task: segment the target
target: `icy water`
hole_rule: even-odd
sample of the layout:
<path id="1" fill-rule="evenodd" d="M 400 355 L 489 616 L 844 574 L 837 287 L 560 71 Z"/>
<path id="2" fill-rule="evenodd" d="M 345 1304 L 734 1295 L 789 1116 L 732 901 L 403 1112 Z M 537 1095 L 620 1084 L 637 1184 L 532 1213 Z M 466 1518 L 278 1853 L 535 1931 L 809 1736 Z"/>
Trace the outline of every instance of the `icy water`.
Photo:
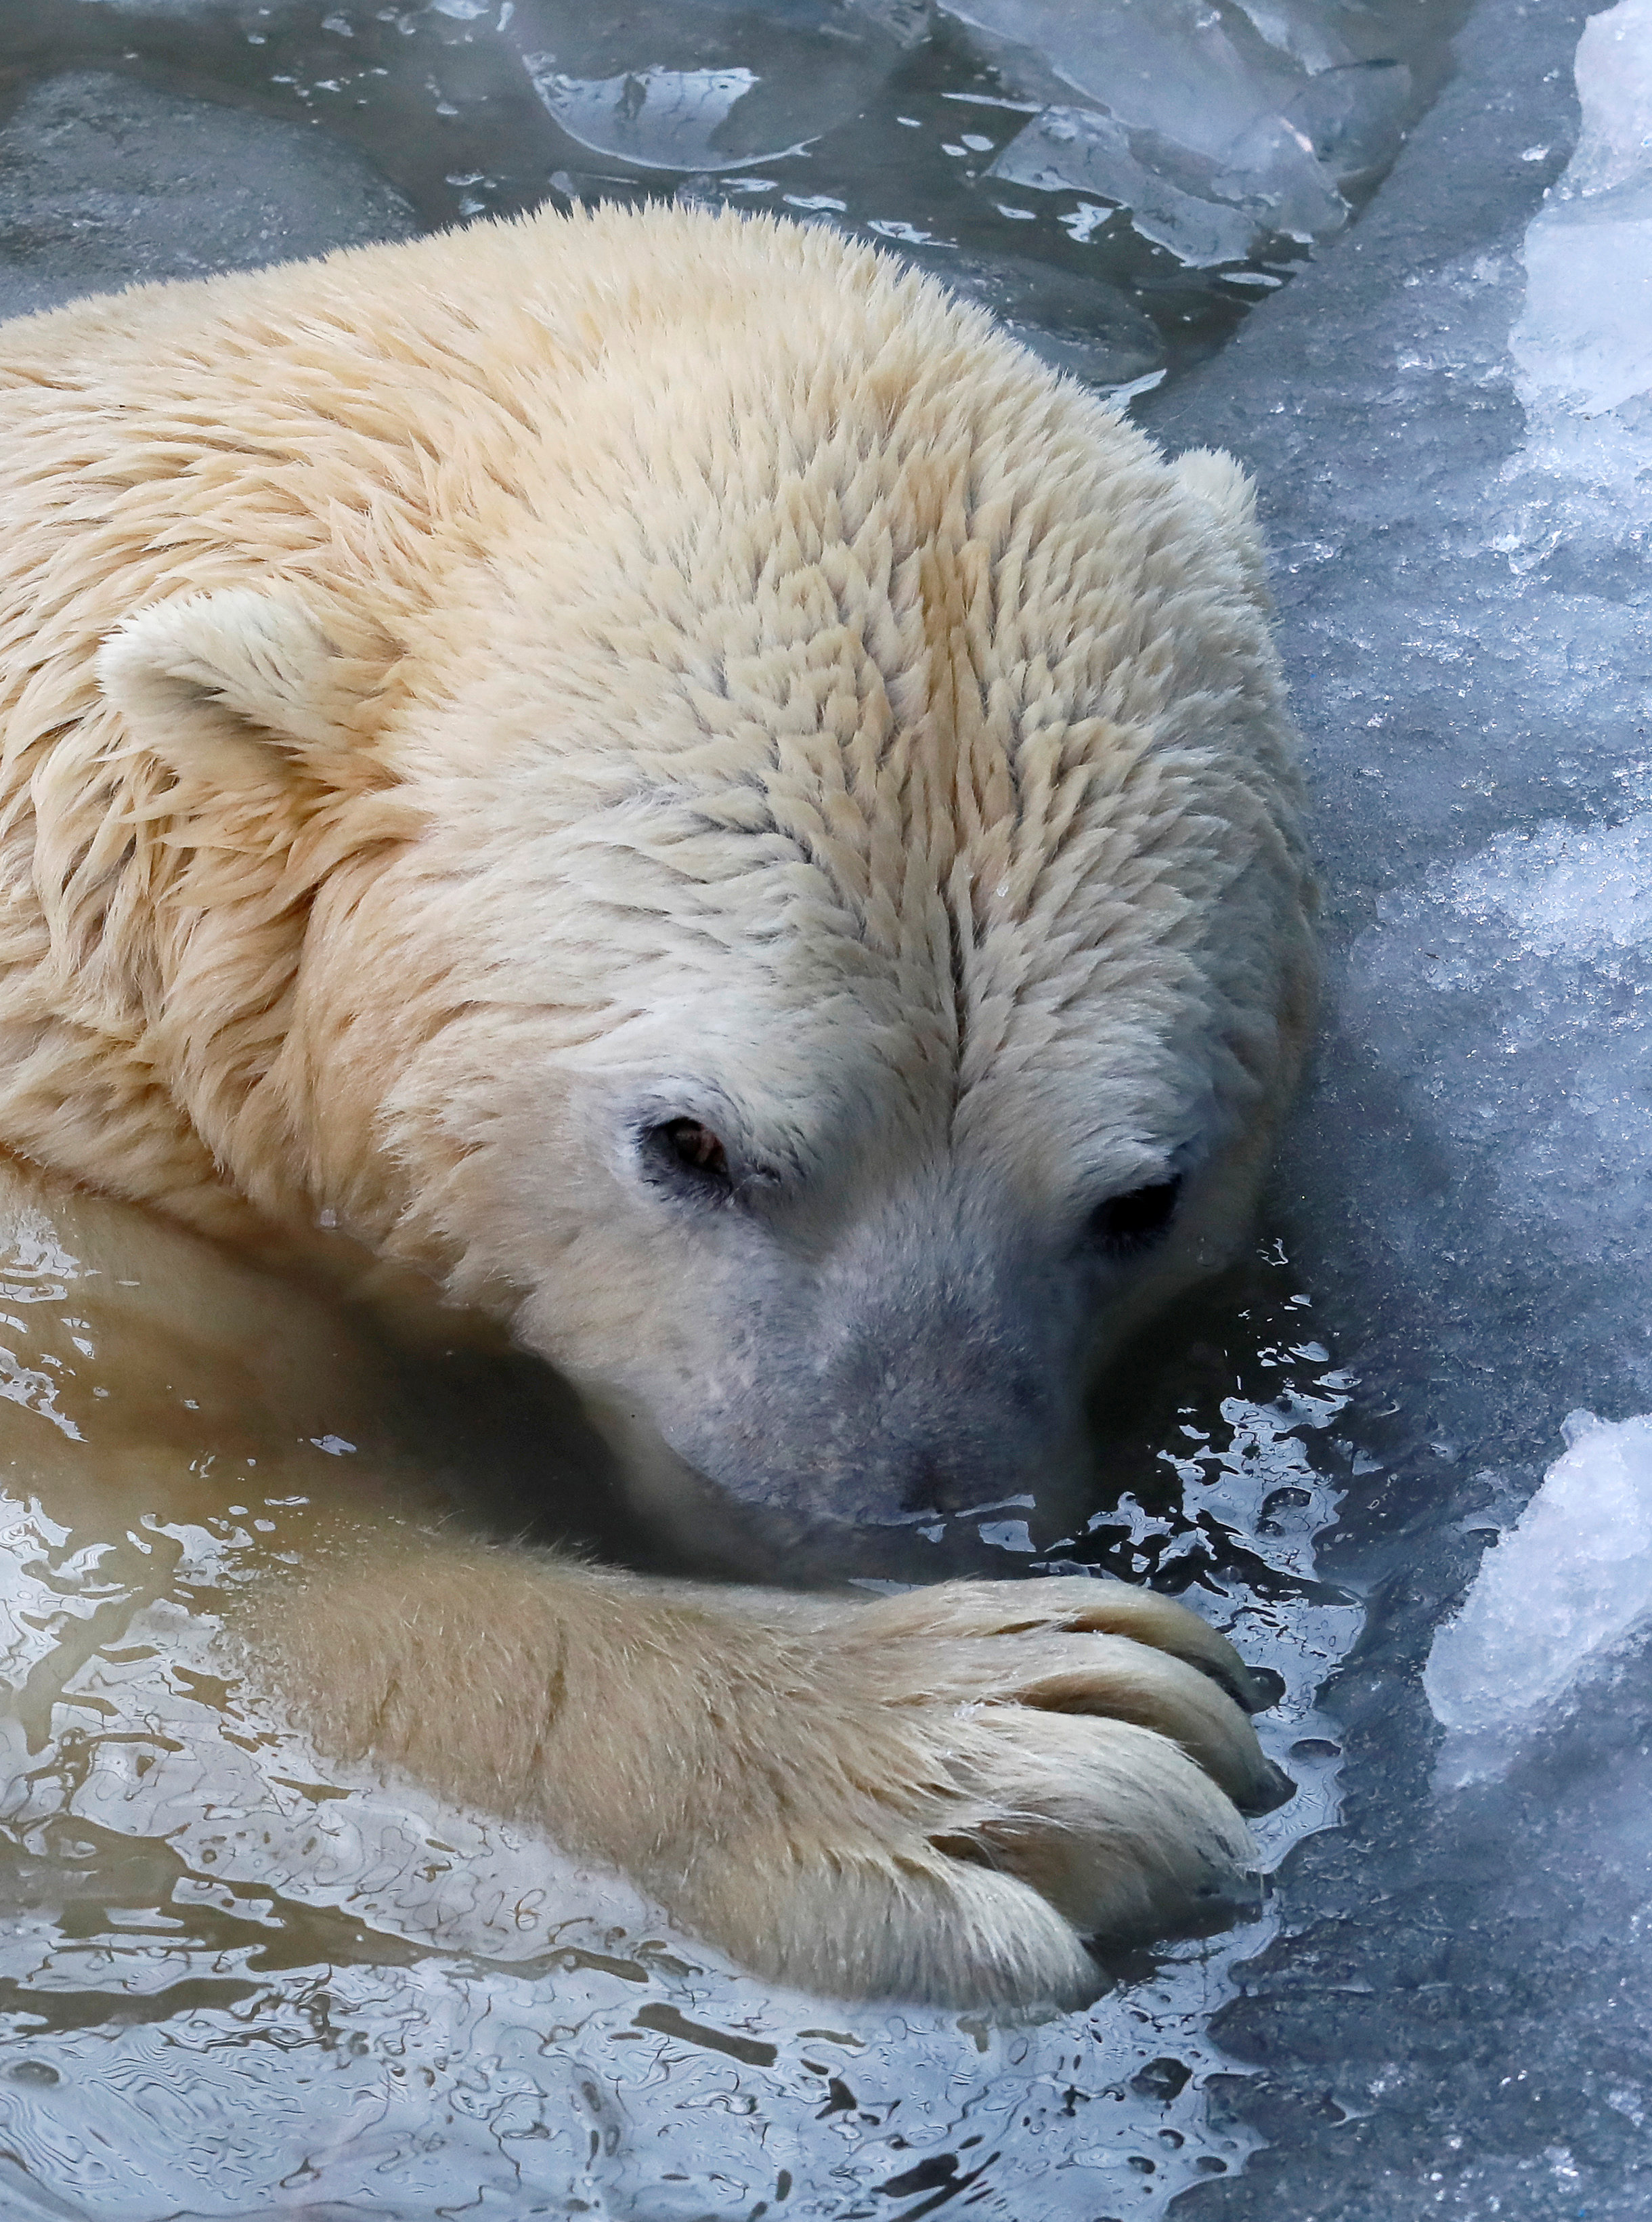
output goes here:
<path id="1" fill-rule="evenodd" d="M 1444 72 L 1457 0 L 1256 0 L 1248 8 L 1201 0 L 976 0 L 954 8 L 917 0 L 785 0 L 765 7 L 705 0 L 607 8 L 585 0 L 442 0 L 374 7 L 363 1 L 8 0 L 0 14 L 0 80 L 21 88 L 65 69 L 112 68 L 161 91 L 230 100 L 267 116 L 302 120 L 359 150 L 429 227 L 538 205 L 678 193 L 840 223 L 904 253 L 982 299 L 1056 360 L 1104 385 L 1126 384 L 1198 359 L 1220 346 L 1250 305 L 1367 197 Z M 43 228 L 39 198 L 24 201 L 8 242 L 26 270 Z M 1122 122 L 1098 135 L 1099 100 L 1111 95 Z"/>
<path id="2" fill-rule="evenodd" d="M 215 1638 L 245 1584 L 326 1550 L 358 1525 L 478 1503 L 465 1472 L 569 1450 L 566 1426 L 485 1357 L 451 1358 L 408 1412 L 399 1363 L 360 1328 L 116 1209 L 63 1204 L 12 1181 L 4 1197 L 9 1480 L 0 1503 L 4 1674 L 19 1696 L 3 1736 L 5 1936 L 0 1942 L 0 2198 L 16 2211 L 144 2222 L 180 2213 L 707 2215 L 912 2213 L 951 2190 L 988 2214 L 1155 2213 L 1178 2188 L 1239 2167 L 1254 2139 L 1211 2107 L 1226 2067 L 1205 2031 L 1236 1961 L 1268 1941 L 1276 1920 L 1119 1968 L 1116 1989 L 1088 2014 L 1004 2030 L 983 2018 L 776 1995 L 679 1934 L 612 1879 L 579 1873 L 531 1836 L 331 1768 L 269 1717 Z M 1286 1262 L 1275 1254 L 1188 1317 L 1113 1432 L 1106 1502 L 1079 1534 L 1049 1543 L 1027 1500 L 989 1507 L 926 1547 L 995 1572 L 1098 1566 L 1173 1590 L 1221 1623 L 1278 1684 L 1265 1737 L 1302 1787 L 1258 1832 L 1265 1865 L 1336 1814 L 1338 1741 L 1314 1693 L 1360 1625 L 1357 1603 L 1316 1578 L 1313 1545 L 1359 1453 L 1342 1433 L 1352 1384 L 1331 1365 Z"/>
<path id="3" fill-rule="evenodd" d="M 774 1994 L 531 1837 L 328 1767 L 265 1711 L 216 1635 L 245 1585 L 367 1523 L 442 1512 L 643 1557 L 554 1384 L 486 1348 L 400 1355 L 364 1324 L 106 1215 L 9 1187 L 0 1197 L 0 1640 L 16 1703 L 0 1766 L 0 2213 L 93 2218 L 592 2213 L 638 2222 L 767 2216 L 1197 2217 L 1637 2216 L 1652 2199 L 1652 1719 L 1641 1636 L 1652 1601 L 1645 1001 L 1652 782 L 1643 577 L 1652 352 L 1652 10 L 1624 0 L 1593 30 L 1567 2 L 994 0 L 653 9 L 442 0 L 426 7 L 10 0 L 0 10 L 0 299 L 13 306 L 553 200 L 681 192 L 845 224 L 949 276 L 1067 367 L 1123 395 L 1173 447 L 1216 439 L 1255 464 L 1273 541 L 1284 641 L 1317 790 L 1334 980 L 1324 1055 L 1248 1265 L 1156 1330 L 1103 1401 L 1093 1511 L 1075 1530 L 1020 1500 L 873 1541 L 860 1572 L 1097 1567 L 1179 1592 L 1279 1679 L 1264 1736 L 1300 1789 L 1257 1833 L 1273 1887 L 1256 1924 L 1126 1964 L 1091 2012 L 1023 2028 Z"/>

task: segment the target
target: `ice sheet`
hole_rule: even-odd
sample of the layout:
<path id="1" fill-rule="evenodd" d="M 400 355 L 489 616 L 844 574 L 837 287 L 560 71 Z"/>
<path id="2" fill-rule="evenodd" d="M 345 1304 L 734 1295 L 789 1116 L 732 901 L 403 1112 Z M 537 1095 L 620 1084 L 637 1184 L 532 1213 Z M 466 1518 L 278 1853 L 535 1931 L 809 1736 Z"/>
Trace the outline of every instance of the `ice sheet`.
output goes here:
<path id="1" fill-rule="evenodd" d="M 1349 212 L 1331 173 L 1319 162 L 1310 138 L 1285 112 L 1306 87 L 1307 73 L 1294 58 L 1267 43 L 1240 9 L 1195 0 L 1166 0 L 1151 9 L 1130 0 L 1104 0 L 1079 8 L 1039 0 L 969 0 L 948 9 L 1005 57 L 1010 72 L 1035 91 L 1043 68 L 1085 104 L 1052 103 L 995 162 L 996 176 L 1048 191 L 1065 186 L 1095 192 L 1130 209 L 1137 229 L 1192 267 L 1242 259 L 1255 242 L 1273 233 L 1303 241 L 1335 233 Z"/>
<path id="2" fill-rule="evenodd" d="M 569 135 L 596 153 L 653 168 L 698 171 L 735 168 L 788 150 L 773 148 L 752 154 L 730 153 L 719 142 L 732 110 L 759 83 L 746 69 L 677 71 L 650 67 L 602 79 L 579 79 L 555 71 L 554 54 L 531 54 L 523 58 L 530 79 L 552 115 Z"/>
<path id="3" fill-rule="evenodd" d="M 993 165 L 993 174 L 1004 182 L 1045 192 L 1068 189 L 1096 195 L 1129 210 L 1134 227 L 1147 239 L 1168 249 L 1188 267 L 1201 268 L 1240 260 L 1248 254 L 1258 231 L 1252 211 L 1217 194 L 1212 176 L 1204 194 L 1186 190 L 1151 160 L 1136 152 L 1136 138 L 1117 119 L 1102 112 L 1052 104 L 1023 130 Z"/>

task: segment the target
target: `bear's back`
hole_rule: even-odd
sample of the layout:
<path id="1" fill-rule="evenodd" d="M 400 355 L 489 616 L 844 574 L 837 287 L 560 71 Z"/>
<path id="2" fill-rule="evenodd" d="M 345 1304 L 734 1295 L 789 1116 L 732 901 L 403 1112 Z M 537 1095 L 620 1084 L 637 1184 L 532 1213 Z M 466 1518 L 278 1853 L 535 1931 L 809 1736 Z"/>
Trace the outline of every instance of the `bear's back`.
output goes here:
<path id="1" fill-rule="evenodd" d="M 894 441 L 912 455 L 967 417 L 979 484 L 1036 449 L 1045 468 L 1040 499 L 1080 515 L 1098 473 L 1158 464 L 1142 437 L 927 281 L 826 229 L 659 207 L 528 218 L 236 275 L 137 288 L 0 325 L 0 480 L 9 545 L 0 581 L 0 683 L 16 686 L 19 624 L 34 635 L 34 668 L 54 650 L 59 618 L 90 638 L 160 595 L 299 574 L 325 585 L 333 566 L 368 569 L 391 613 L 412 573 L 429 589 L 435 536 L 473 549 L 487 539 L 489 497 L 541 508 L 578 498 L 608 454 L 655 477 L 698 474 L 714 494 L 737 498 L 742 467 L 771 487 L 774 471 L 853 415 L 863 449 Z"/>

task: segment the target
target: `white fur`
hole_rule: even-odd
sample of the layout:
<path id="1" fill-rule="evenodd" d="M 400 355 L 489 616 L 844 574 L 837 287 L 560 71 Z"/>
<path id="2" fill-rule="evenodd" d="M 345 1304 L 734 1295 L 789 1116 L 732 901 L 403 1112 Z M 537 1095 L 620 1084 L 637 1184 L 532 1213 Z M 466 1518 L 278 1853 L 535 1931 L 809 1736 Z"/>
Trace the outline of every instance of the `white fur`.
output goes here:
<path id="1" fill-rule="evenodd" d="M 1311 890 L 1248 487 L 1227 457 L 1179 464 L 935 286 L 824 232 L 660 209 L 528 220 L 285 269 L 82 304 L 0 330 L 0 1140 L 72 1178 L 237 1240 L 303 1246 L 319 1215 L 496 1315 L 566 1372 L 666 1507 L 696 1475 L 804 1524 L 1079 1460 L 1086 1385 L 1144 1312 L 1231 1252 L 1299 1058 L 1312 1001 Z M 1157 1605 L 1107 1649 L 1067 1585 L 1019 1592 L 1047 1648 L 1005 1633 L 997 1591 L 829 1610 L 681 1596 L 539 1561 L 429 1550 L 390 1617 L 329 1602 L 347 1638 L 300 1692 L 340 1735 L 603 1849 L 749 1957 L 840 1986 L 996 1997 L 1078 1994 L 1078 1930 L 1162 1919 L 1243 1855 L 1227 1793 L 1259 1794 L 1260 1759 L 1240 1711 L 1160 1654 L 1206 1641 L 1188 1616 Z M 660 1183 L 645 1137 L 684 1116 L 716 1129 L 735 1177 L 716 1210 Z M 1086 1236 L 1098 1204 L 1181 1178 L 1165 1239 L 1117 1255 Z M 593 1757 L 597 1713 L 623 1729 L 608 1761 Z"/>

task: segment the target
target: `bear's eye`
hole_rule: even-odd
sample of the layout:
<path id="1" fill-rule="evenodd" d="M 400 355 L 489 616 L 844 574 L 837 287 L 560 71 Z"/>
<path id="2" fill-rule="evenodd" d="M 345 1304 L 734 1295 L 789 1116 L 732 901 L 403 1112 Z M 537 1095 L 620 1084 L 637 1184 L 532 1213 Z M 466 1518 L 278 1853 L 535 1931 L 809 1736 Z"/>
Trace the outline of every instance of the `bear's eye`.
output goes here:
<path id="1" fill-rule="evenodd" d="M 678 1118 L 649 1128 L 643 1138 L 644 1151 L 659 1169 L 681 1183 L 685 1180 L 706 1196 L 728 1194 L 732 1183 L 726 1149 L 719 1137 L 702 1122 L 688 1118 Z"/>
<path id="2" fill-rule="evenodd" d="M 1090 1241 L 1096 1246 L 1115 1256 L 1129 1255 L 1148 1246 L 1167 1232 L 1173 1216 L 1182 1183 L 1180 1175 L 1105 1200 L 1092 1212 L 1088 1229 Z"/>

